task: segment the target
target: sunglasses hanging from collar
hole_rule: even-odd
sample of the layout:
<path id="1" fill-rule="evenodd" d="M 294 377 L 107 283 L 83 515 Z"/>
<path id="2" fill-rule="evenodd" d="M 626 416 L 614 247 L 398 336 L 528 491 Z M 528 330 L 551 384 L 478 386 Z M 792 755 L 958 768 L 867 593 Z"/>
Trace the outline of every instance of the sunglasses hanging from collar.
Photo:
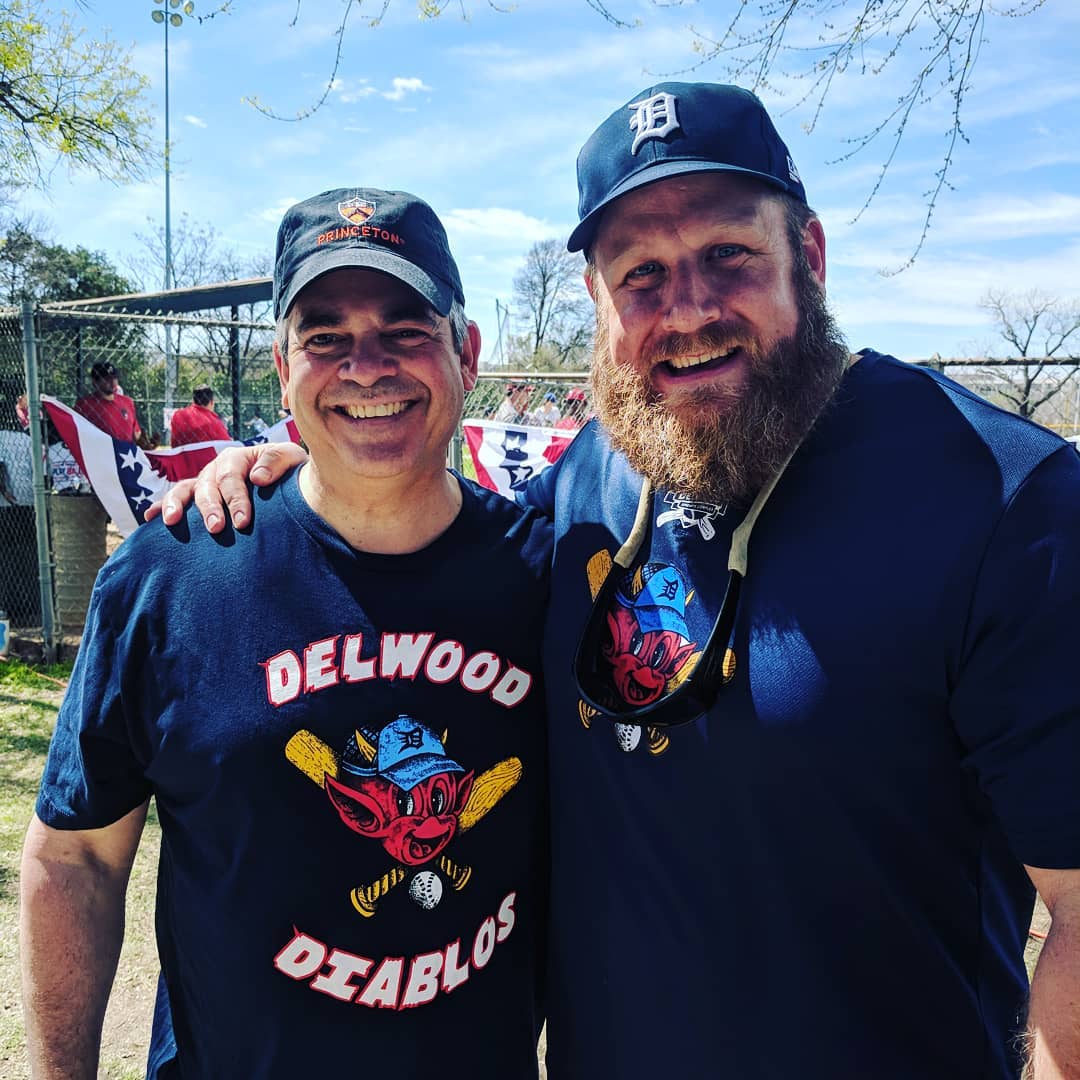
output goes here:
<path id="1" fill-rule="evenodd" d="M 615 689 L 610 662 L 603 656 L 602 643 L 609 634 L 608 615 L 624 582 L 636 564 L 640 552 L 649 553 L 645 538 L 651 530 L 652 486 L 649 480 L 643 481 L 633 526 L 626 541 L 616 554 L 594 602 L 574 658 L 573 673 L 581 699 L 602 716 L 618 724 L 665 727 L 687 723 L 706 713 L 713 706 L 723 683 L 724 662 L 737 614 L 742 583 L 747 573 L 749 540 L 754 524 L 794 455 L 794 449 L 771 479 L 762 487 L 739 526 L 733 532 L 728 558 L 729 579 L 720 609 L 707 641 L 693 670 L 675 689 L 648 704 L 638 705 L 623 699 Z"/>

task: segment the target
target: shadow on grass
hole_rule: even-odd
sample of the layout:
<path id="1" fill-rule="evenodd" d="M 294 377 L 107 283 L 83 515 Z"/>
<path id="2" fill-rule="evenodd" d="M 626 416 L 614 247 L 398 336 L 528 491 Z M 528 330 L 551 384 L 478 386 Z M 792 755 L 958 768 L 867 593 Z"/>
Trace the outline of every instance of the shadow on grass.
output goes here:
<path id="1" fill-rule="evenodd" d="M 46 754 L 50 743 L 50 734 L 26 733 L 7 733 L 0 731 L 0 755 L 11 752 L 15 753 L 36 754 L 43 758 Z"/>
<path id="2" fill-rule="evenodd" d="M 0 693 L 0 706 L 10 706 L 39 709 L 54 715 L 58 712 L 58 704 L 26 696 L 18 696 L 8 693 Z"/>

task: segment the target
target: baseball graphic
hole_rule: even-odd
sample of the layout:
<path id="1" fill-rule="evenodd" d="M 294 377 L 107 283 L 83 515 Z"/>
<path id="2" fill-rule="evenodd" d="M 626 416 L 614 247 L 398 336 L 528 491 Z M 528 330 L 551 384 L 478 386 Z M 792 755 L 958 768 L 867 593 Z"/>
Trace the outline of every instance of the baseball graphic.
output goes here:
<path id="1" fill-rule="evenodd" d="M 412 880 L 409 887 L 409 894 L 413 901 L 424 910 L 433 910 L 441 900 L 443 885 L 437 874 L 429 870 L 424 870 L 417 873 Z"/>

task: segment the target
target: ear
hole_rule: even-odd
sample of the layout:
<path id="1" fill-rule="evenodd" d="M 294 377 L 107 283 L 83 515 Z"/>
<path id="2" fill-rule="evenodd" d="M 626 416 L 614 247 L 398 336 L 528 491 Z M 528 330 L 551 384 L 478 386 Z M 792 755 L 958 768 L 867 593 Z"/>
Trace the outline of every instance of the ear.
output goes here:
<path id="1" fill-rule="evenodd" d="M 467 803 L 472 790 L 475 774 L 473 770 L 468 773 L 458 778 L 455 802 L 451 812 L 459 817 L 464 809 Z"/>
<path id="2" fill-rule="evenodd" d="M 365 836 L 380 837 L 386 834 L 388 823 L 385 812 L 376 799 L 366 793 L 350 790 L 327 774 L 325 778 L 325 790 L 330 800 L 344 823 L 353 831 Z"/>
<path id="3" fill-rule="evenodd" d="M 475 386 L 478 376 L 478 365 L 481 346 L 481 338 L 479 328 L 475 322 L 470 321 L 467 328 L 466 337 L 461 350 L 460 360 L 464 390 L 470 390 Z"/>
<path id="4" fill-rule="evenodd" d="M 278 341 L 275 339 L 273 346 L 273 356 L 276 370 L 278 375 L 281 392 L 281 404 L 283 408 L 291 411 L 291 407 L 288 400 L 288 391 L 289 371 L 287 363 L 281 354 Z"/>
<path id="5" fill-rule="evenodd" d="M 803 231 L 803 250 L 812 274 L 823 288 L 826 276 L 825 237 L 822 225 L 819 219 L 815 216 L 808 221 Z"/>
<path id="6" fill-rule="evenodd" d="M 596 303 L 596 299 L 594 273 L 594 269 L 592 264 L 587 264 L 583 274 L 584 283 L 591 299 Z"/>

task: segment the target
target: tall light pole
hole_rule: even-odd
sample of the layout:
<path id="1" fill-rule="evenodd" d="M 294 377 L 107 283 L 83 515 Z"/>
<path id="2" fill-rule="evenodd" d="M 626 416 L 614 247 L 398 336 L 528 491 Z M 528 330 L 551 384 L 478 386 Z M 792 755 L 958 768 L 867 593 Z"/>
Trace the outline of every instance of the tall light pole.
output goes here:
<path id="1" fill-rule="evenodd" d="M 165 180 L 165 249 L 164 290 L 169 290 L 174 286 L 171 240 L 171 192 L 170 188 L 171 172 L 170 111 L 169 96 L 169 27 L 179 28 L 183 24 L 184 16 L 191 17 L 194 11 L 194 3 L 190 0 L 153 0 L 162 7 L 153 8 L 150 13 L 153 21 L 164 25 L 165 142 L 164 162 Z M 176 382 L 176 360 L 171 348 L 170 331 L 165 326 L 165 352 L 166 366 L 165 389 L 165 406 L 167 410 L 173 407 Z M 166 2 L 168 8 L 175 9 L 169 12 L 164 9 Z"/>

